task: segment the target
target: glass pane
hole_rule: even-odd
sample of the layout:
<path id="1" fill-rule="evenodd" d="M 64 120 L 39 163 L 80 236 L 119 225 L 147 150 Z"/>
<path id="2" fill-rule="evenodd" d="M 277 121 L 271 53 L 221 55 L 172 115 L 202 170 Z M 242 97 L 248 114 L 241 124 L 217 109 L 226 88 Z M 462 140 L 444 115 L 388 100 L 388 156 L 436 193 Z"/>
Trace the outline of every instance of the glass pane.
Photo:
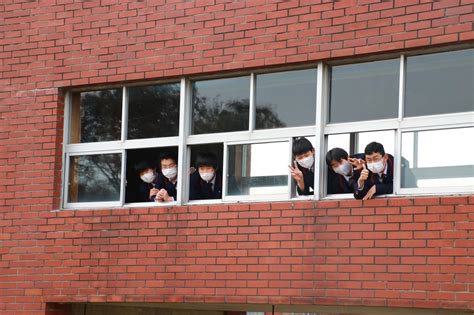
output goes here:
<path id="1" fill-rule="evenodd" d="M 303 126 L 315 124 L 316 96 L 316 87 L 317 69 L 304 70 L 284 72 L 258 75 L 256 82 L 256 129 Z"/>
<path id="2" fill-rule="evenodd" d="M 377 131 L 369 132 L 353 133 L 341 134 L 327 135 L 328 143 L 327 150 L 330 150 L 334 148 L 342 148 L 351 155 L 361 153 L 363 154 L 366 146 L 370 143 L 375 141 L 382 144 L 386 153 L 393 154 L 395 147 L 394 140 L 395 142 L 395 132 L 392 130 L 387 130 L 385 131 Z"/>
<path id="3" fill-rule="evenodd" d="M 358 134 L 357 149 L 355 153 L 364 153 L 365 147 L 370 143 L 375 141 L 383 145 L 386 153 L 393 155 L 395 147 L 395 132 L 392 130 L 388 130 L 386 131 L 363 132 Z"/>
<path id="4" fill-rule="evenodd" d="M 399 72 L 400 63 L 399 59 L 389 60 L 347 65 L 335 66 L 331 68 L 331 82 L 329 122 L 334 123 L 349 122 L 392 118 L 396 118 L 398 114 Z"/>
<path id="5" fill-rule="evenodd" d="M 248 130 L 249 112 L 250 77 L 242 77 L 212 80 L 193 82 L 193 91 L 192 134 L 196 134 L 224 132 Z"/>
<path id="6" fill-rule="evenodd" d="M 406 92 L 405 116 L 410 117 L 415 116 L 474 111 L 474 49 L 452 52 L 410 57 L 407 58 L 406 75 L 406 81 L 405 94 Z"/>
<path id="7" fill-rule="evenodd" d="M 334 148 L 341 148 L 345 150 L 345 151 L 349 153 L 351 152 L 350 143 L 350 134 L 336 134 L 334 135 L 328 135 L 328 142 L 327 149 L 328 151 Z"/>
<path id="8" fill-rule="evenodd" d="M 135 87 L 130 87 L 129 92 L 128 135 L 128 139 L 136 139 L 162 137 L 173 136 L 178 136 L 179 130 L 180 87 L 180 83 L 176 84 L 169 84 Z"/>
<path id="9" fill-rule="evenodd" d="M 402 157 L 406 162 L 402 164 L 402 188 L 425 187 L 470 186 L 471 191 L 474 186 L 474 146 L 467 144 L 466 139 L 474 139 L 474 128 L 466 128 L 409 132 L 402 133 Z"/>
<path id="10" fill-rule="evenodd" d="M 287 142 L 279 142 L 277 143 L 266 143 L 254 144 L 234 145 L 228 147 L 228 195 L 249 195 L 253 196 L 260 195 L 279 195 L 287 193 L 288 185 L 288 173 L 289 155 Z"/>
<path id="11" fill-rule="evenodd" d="M 70 158 L 69 178 L 68 187 L 68 202 L 88 202 L 111 201 L 118 201 L 120 198 L 121 164 L 121 154 L 103 154 L 99 155 L 75 156 Z"/>
<path id="12" fill-rule="evenodd" d="M 71 117 L 71 124 L 70 143 L 81 143 L 107 141 L 121 140 L 122 97 L 122 89 L 114 89 L 74 93 L 72 98 Z"/>

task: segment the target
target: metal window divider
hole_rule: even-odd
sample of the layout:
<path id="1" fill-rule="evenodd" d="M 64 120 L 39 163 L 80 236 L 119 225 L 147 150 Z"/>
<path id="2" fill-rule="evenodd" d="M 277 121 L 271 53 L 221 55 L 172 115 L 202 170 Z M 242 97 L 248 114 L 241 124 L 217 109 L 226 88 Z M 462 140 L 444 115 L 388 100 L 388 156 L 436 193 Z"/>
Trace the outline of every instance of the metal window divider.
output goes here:
<path id="1" fill-rule="evenodd" d="M 68 201 L 68 191 L 69 165 L 69 161 L 68 153 L 65 147 L 69 140 L 70 117 L 69 116 L 71 111 L 70 107 L 72 103 L 71 96 L 71 92 L 66 92 L 65 98 L 64 109 L 64 117 L 63 140 L 62 166 L 61 172 L 62 170 L 62 183 L 60 201 L 60 207 L 65 208 Z"/>
<path id="2" fill-rule="evenodd" d="M 316 96 L 316 118 L 315 125 L 316 125 L 315 140 L 316 150 L 314 166 L 314 199 L 319 200 L 325 196 L 324 187 L 324 183 L 326 175 L 322 163 L 324 163 L 325 147 L 325 136 L 324 132 L 326 120 L 326 116 L 327 100 L 329 78 L 327 67 L 323 62 L 319 62 L 317 67 Z"/>
<path id="3" fill-rule="evenodd" d="M 404 111 L 404 106 L 405 102 L 404 98 L 405 90 L 405 62 L 406 60 L 403 54 L 400 57 L 399 83 L 399 92 L 398 115 L 398 126 L 395 132 L 395 138 L 394 167 L 394 178 L 393 189 L 392 193 L 395 195 L 399 195 L 401 186 L 401 174 L 402 140 L 401 123 L 403 119 Z"/>
<path id="4" fill-rule="evenodd" d="M 122 148 L 127 138 L 128 132 L 128 107 L 129 103 L 128 90 L 127 86 L 123 86 L 122 101 L 122 112 L 121 135 L 121 144 Z M 121 172 L 121 176 L 120 199 L 120 204 L 122 207 L 125 203 L 126 183 L 126 170 L 127 160 L 126 149 L 121 150 L 122 155 Z"/>
<path id="5" fill-rule="evenodd" d="M 178 154 L 178 167 L 177 192 L 177 204 L 180 205 L 184 204 L 187 200 L 188 192 L 188 177 L 184 175 L 189 173 L 189 151 L 186 144 L 186 139 L 189 133 L 191 121 L 190 117 L 191 115 L 191 95 L 192 91 L 191 86 L 191 82 L 185 78 L 182 78 L 180 84 L 180 98 L 179 131 Z"/>

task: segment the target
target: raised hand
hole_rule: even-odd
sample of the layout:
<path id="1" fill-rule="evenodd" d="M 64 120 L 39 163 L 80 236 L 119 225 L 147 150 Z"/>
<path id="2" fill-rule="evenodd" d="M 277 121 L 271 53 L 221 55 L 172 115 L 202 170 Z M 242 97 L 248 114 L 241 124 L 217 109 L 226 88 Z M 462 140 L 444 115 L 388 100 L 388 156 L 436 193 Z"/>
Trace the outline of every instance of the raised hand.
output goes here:
<path id="1" fill-rule="evenodd" d="M 354 167 L 354 169 L 359 171 L 362 170 L 365 164 L 365 161 L 363 159 L 353 158 L 349 157 L 348 160 L 350 164 Z"/>
<path id="2" fill-rule="evenodd" d="M 301 190 L 304 190 L 305 187 L 304 182 L 304 178 L 303 174 L 300 169 L 299 169 L 296 161 L 294 161 L 294 167 L 293 167 L 290 165 L 288 165 L 291 175 L 296 182 L 298 186 Z"/>
<path id="3" fill-rule="evenodd" d="M 360 176 L 358 180 L 358 186 L 359 190 L 363 188 L 366 180 L 367 180 L 369 173 L 368 169 L 366 167 L 365 163 L 362 163 L 362 166 L 363 168 L 361 172 Z"/>

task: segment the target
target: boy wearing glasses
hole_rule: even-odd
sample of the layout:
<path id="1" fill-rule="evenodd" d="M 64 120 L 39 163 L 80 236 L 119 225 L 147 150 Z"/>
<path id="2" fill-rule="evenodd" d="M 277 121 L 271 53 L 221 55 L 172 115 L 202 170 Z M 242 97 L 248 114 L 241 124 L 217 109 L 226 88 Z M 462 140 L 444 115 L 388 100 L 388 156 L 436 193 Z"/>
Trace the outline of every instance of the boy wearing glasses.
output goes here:
<path id="1" fill-rule="evenodd" d="M 365 149 L 365 162 L 354 190 L 354 197 L 357 199 L 361 199 L 365 200 L 373 198 L 374 195 L 391 194 L 393 191 L 393 183 L 394 161 L 393 156 L 385 153 L 383 145 L 376 142 L 370 142 Z"/>

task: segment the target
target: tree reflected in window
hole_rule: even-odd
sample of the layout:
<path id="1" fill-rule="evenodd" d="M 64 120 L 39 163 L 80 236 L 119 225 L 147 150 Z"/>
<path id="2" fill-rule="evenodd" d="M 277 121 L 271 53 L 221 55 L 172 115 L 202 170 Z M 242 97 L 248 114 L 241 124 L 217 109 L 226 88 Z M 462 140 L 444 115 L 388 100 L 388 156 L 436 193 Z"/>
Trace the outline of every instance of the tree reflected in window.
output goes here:
<path id="1" fill-rule="evenodd" d="M 104 90 L 75 93 L 73 97 L 71 119 L 71 132 L 70 139 L 71 143 L 83 143 L 120 140 L 121 136 L 122 106 L 122 89 L 110 89 Z"/>
<path id="2" fill-rule="evenodd" d="M 137 139 L 161 137 L 178 136 L 179 130 L 180 87 L 180 84 L 164 84 L 151 86 L 131 87 L 129 91 L 128 136 L 128 139 Z"/>
<path id="3" fill-rule="evenodd" d="M 317 74 L 316 69 L 309 69 L 305 70 L 299 70 L 256 75 L 256 129 L 265 129 L 287 127 L 297 127 L 315 124 L 316 110 L 316 81 Z"/>
<path id="4" fill-rule="evenodd" d="M 250 77 L 233 78 L 193 82 L 193 89 L 192 134 L 198 134 L 224 132 L 239 131 L 244 131 L 249 129 L 249 109 Z M 285 127 L 285 124 L 279 118 L 277 114 L 272 108 L 271 104 L 263 104 L 256 109 L 256 120 L 260 122 L 262 128 Z"/>
<path id="5" fill-rule="evenodd" d="M 107 201 L 115 201 L 119 200 L 120 196 L 121 166 L 121 154 L 104 154 L 102 155 L 74 156 L 70 158 L 70 168 L 68 196 L 69 202 L 84 202 Z"/>
<path id="6" fill-rule="evenodd" d="M 250 77 L 239 77 L 235 78 L 201 81 L 193 83 L 193 90 L 192 133 L 197 134 L 223 132 L 248 130 L 249 112 Z"/>

